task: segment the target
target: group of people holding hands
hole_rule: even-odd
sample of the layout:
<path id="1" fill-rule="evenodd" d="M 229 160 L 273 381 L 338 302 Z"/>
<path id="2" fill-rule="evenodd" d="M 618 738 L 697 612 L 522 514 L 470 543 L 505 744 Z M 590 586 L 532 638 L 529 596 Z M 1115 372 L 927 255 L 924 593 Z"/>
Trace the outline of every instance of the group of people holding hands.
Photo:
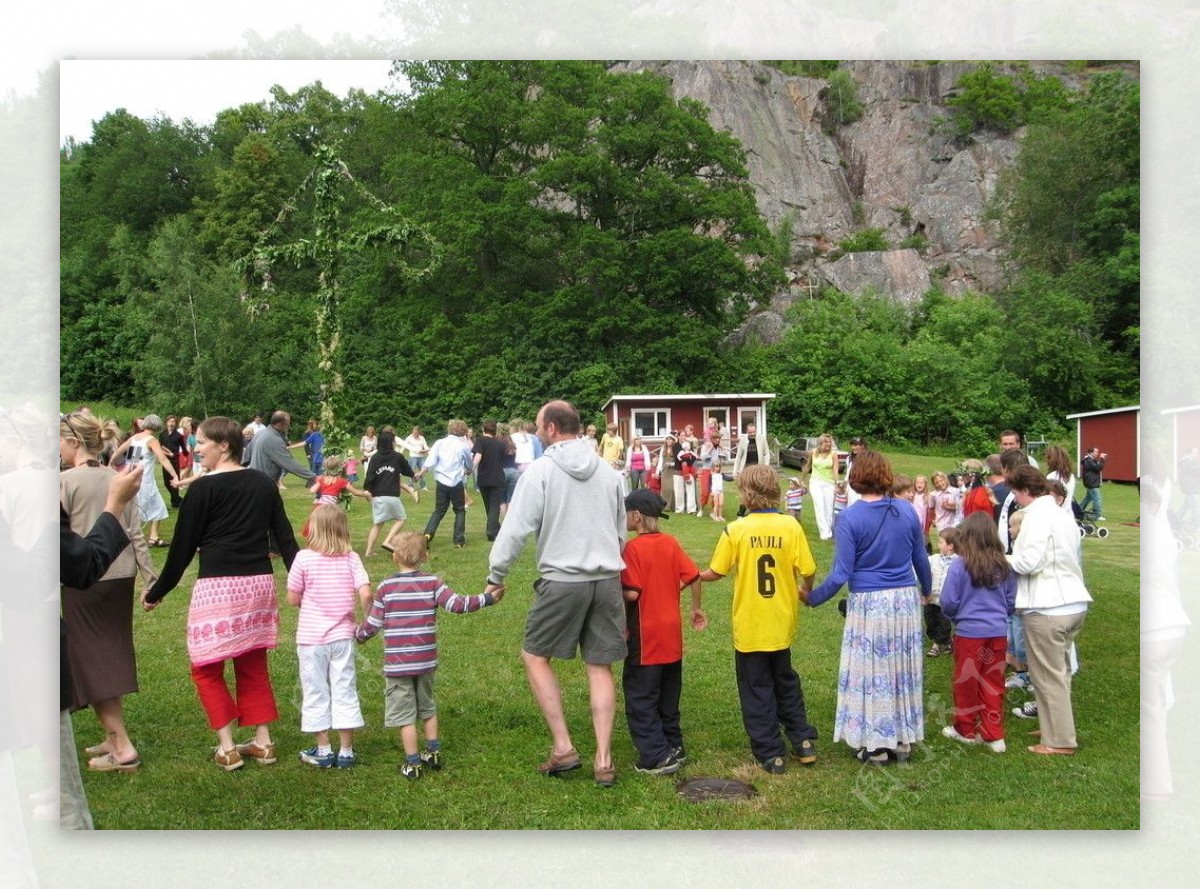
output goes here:
<path id="1" fill-rule="evenodd" d="M 303 692 L 301 728 L 315 739 L 299 760 L 317 768 L 354 766 L 353 731 L 363 725 L 354 678 L 354 646 L 382 631 L 387 694 L 385 724 L 401 729 L 405 777 L 415 779 L 443 764 L 433 680 L 438 662 L 436 611 L 473 612 L 503 599 L 507 576 L 531 534 L 536 539 L 538 579 L 521 649 L 529 685 L 552 738 L 550 756 L 537 770 L 553 777 L 580 768 L 551 661 L 581 656 L 586 667 L 595 733 L 594 781 L 613 785 L 612 733 L 617 700 L 612 665 L 623 661 L 624 708 L 641 773 L 674 773 L 688 759 L 679 719 L 683 643 L 679 596 L 690 589 L 690 624 L 705 629 L 700 586 L 733 574 L 732 627 L 736 685 L 750 752 L 766 772 L 784 773 L 789 756 L 807 766 L 815 762 L 818 731 L 810 721 L 791 650 L 802 605 L 817 607 L 848 587 L 832 740 L 845 742 L 861 762 L 882 764 L 904 761 L 924 735 L 922 614 L 935 585 L 924 520 L 911 501 L 912 482 L 893 473 L 888 459 L 857 441 L 846 475 L 856 498 L 826 524 L 818 514 L 819 535 L 834 538 L 834 561 L 822 582 L 798 515 L 781 511 L 782 489 L 765 439 L 750 425 L 731 452 L 726 431 L 708 426 L 696 452 L 689 429 L 667 439 L 656 459 L 637 436 L 626 446 L 612 425 L 600 439 L 588 438 L 572 405 L 556 400 L 544 405 L 531 429 L 485 423 L 482 436 L 468 444 L 466 424 L 451 420 L 445 437 L 405 460 L 390 429 L 361 441 L 367 465 L 363 491 L 374 504 L 368 554 L 387 515 L 376 513 L 373 480 L 387 463 L 389 480 L 435 476 L 437 507 L 423 534 L 394 528 L 382 539 L 396 570 L 374 587 L 352 546 L 346 514 L 321 490 L 306 527 L 307 548 L 297 543 L 272 470 L 244 460 L 244 426 L 226 417 L 210 417 L 195 427 L 194 461 L 204 473 L 184 498 L 164 565 L 156 577 L 134 516 L 125 516 L 136 556 L 120 568 L 123 609 L 131 609 L 134 563 L 150 583 L 141 598 L 145 610 L 157 609 L 198 557 L 188 613 L 187 646 L 197 693 L 217 742 L 212 758 L 225 771 L 278 760 L 270 726 L 279 716 L 266 656 L 278 644 L 279 606 L 271 559 L 277 553 L 288 567 L 287 600 L 301 609 L 296 641 Z M 1003 751 L 1003 668 L 1014 614 L 1021 623 L 1043 737 L 1028 749 L 1039 754 L 1075 753 L 1068 650 L 1082 625 L 1088 602 L 1074 524 L 1055 502 L 1048 481 L 1020 452 L 1004 468 L 1005 491 L 992 487 L 992 499 L 1020 504 L 1024 526 L 1007 549 L 994 512 L 966 518 L 953 545 L 958 561 L 940 576 L 940 609 L 954 623 L 955 719 L 943 735 Z M 464 477 L 474 471 L 487 508 L 488 572 L 482 594 L 462 595 L 422 567 L 442 516 L 455 510 L 454 542 L 461 547 Z M 705 497 L 720 522 L 726 466 L 732 470 L 741 506 L 702 571 L 659 523 L 675 513 L 699 513 Z M 136 688 L 136 679 L 92 696 L 107 739 L 90 749 L 92 770 L 132 772 L 141 762 L 120 722 L 119 696 Z M 823 436 L 810 465 L 809 487 L 816 505 L 823 485 L 839 481 L 836 449 Z M 100 440 L 86 420 L 71 414 L 60 427 L 64 455 L 88 455 Z M 285 453 L 287 416 L 271 418 Z M 707 472 L 707 490 L 696 491 L 696 463 Z M 234 665 L 234 688 L 223 675 L 226 661 Z M 249 729 L 249 738 L 234 739 L 235 724 Z"/>

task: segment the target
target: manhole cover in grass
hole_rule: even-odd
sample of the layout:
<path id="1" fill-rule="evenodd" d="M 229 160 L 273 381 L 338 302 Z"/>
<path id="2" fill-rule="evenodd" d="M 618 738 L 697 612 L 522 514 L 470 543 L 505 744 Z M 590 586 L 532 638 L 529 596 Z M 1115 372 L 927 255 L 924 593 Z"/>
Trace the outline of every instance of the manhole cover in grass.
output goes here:
<path id="1" fill-rule="evenodd" d="M 690 802 L 698 802 L 710 800 L 745 800 L 756 796 L 758 791 L 752 786 L 738 780 L 706 777 L 699 777 L 679 782 L 677 788 L 679 794 Z"/>

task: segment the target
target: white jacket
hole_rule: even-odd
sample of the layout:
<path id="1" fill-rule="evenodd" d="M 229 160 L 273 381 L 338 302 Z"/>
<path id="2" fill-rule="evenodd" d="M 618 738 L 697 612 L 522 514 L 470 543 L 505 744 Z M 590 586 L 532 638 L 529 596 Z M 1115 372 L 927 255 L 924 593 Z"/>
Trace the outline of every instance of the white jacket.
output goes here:
<path id="1" fill-rule="evenodd" d="M 1079 532 L 1076 523 L 1056 503 L 1052 494 L 1037 497 L 1023 512 L 1021 527 L 1008 560 L 1018 577 L 1018 589 L 1015 606 L 1018 611 L 1048 609 L 1074 604 L 1091 602 L 1092 598 L 1086 588 L 1079 558 Z"/>

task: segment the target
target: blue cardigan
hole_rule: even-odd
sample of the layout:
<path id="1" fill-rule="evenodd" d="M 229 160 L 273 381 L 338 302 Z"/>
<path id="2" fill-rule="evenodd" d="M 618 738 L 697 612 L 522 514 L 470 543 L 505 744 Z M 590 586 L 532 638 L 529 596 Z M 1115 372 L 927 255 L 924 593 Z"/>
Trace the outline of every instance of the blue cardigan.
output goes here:
<path id="1" fill-rule="evenodd" d="M 886 497 L 877 501 L 860 500 L 840 514 L 834 529 L 835 559 L 831 573 L 807 597 L 808 606 L 817 606 L 831 598 L 848 582 L 851 591 L 870 591 L 910 586 L 919 582 L 922 594 L 928 594 L 932 584 L 930 564 L 926 553 L 924 536 L 915 512 L 905 502 Z"/>

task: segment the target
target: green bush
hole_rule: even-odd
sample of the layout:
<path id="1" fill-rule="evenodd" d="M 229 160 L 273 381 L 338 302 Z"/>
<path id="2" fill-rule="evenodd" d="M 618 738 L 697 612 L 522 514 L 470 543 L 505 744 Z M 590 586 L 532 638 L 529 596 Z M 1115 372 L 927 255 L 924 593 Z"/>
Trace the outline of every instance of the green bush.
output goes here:
<path id="1" fill-rule="evenodd" d="M 832 72 L 828 78 L 828 85 L 822 89 L 820 96 L 824 104 L 824 120 L 828 130 L 836 126 L 850 124 L 862 118 L 865 109 L 859 98 L 857 84 L 850 72 L 842 68 Z"/>
<path id="2" fill-rule="evenodd" d="M 946 101 L 959 112 L 955 119 L 956 130 L 962 137 L 982 129 L 991 129 L 1009 133 L 1023 122 L 1023 105 L 1021 93 L 1014 78 L 997 73 L 991 63 L 984 62 L 961 77 L 956 85 L 958 93 Z"/>
<path id="3" fill-rule="evenodd" d="M 839 248 L 843 254 L 874 251 L 884 251 L 890 249 L 883 228 L 867 228 L 853 234 L 839 243 Z"/>
<path id="4" fill-rule="evenodd" d="M 929 243 L 927 237 L 922 233 L 916 233 L 902 240 L 899 246 L 902 250 L 910 248 L 916 250 L 921 251 L 927 248 Z"/>
<path id="5" fill-rule="evenodd" d="M 828 77 L 837 70 L 840 63 L 838 60 L 764 60 L 763 64 L 776 69 L 789 76 L 800 76 L 816 78 L 824 78 Z"/>

